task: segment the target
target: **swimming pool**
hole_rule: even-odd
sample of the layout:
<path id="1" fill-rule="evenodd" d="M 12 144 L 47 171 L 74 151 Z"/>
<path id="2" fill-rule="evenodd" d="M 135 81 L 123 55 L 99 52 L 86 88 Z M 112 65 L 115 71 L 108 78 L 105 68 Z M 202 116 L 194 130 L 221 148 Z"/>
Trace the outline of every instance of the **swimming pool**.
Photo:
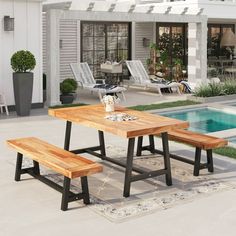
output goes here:
<path id="1" fill-rule="evenodd" d="M 190 126 L 189 130 L 190 130 L 202 133 L 207 133 L 220 131 L 230 129 L 236 128 L 236 115 L 219 111 L 219 110 L 208 108 L 202 108 L 204 109 L 187 110 L 178 112 L 162 113 L 161 115 L 176 119 L 188 121 L 190 122 Z"/>

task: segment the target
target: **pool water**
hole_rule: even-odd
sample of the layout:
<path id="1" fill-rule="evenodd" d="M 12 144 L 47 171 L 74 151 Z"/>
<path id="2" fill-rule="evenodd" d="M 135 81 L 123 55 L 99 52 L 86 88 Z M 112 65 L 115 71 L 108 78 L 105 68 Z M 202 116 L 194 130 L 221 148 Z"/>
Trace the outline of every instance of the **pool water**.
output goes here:
<path id="1" fill-rule="evenodd" d="M 161 115 L 169 117 L 190 122 L 190 126 L 189 130 L 190 130 L 202 133 L 207 133 L 220 131 L 229 129 L 236 128 L 236 115 L 219 111 L 214 109 L 206 108 L 202 109 L 192 110 L 188 110 L 179 112 L 164 113 Z"/>

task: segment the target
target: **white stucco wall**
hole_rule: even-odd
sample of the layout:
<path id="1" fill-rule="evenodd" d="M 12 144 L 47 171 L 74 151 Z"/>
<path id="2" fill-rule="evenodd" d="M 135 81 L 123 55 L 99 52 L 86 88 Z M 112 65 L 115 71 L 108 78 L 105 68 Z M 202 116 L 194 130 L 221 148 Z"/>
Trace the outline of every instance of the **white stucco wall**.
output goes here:
<path id="1" fill-rule="evenodd" d="M 4 92 L 6 97 L 7 103 L 9 105 L 14 105 L 13 85 L 12 78 L 12 70 L 10 64 L 10 59 L 13 53 L 19 50 L 27 50 L 31 51 L 34 55 L 36 59 L 37 64 L 34 70 L 34 79 L 33 96 L 32 103 L 42 103 L 42 38 L 41 34 L 42 28 L 41 24 L 42 18 L 42 8 L 40 0 L 0 0 L 0 92 Z M 4 31 L 4 22 L 3 20 L 4 16 L 9 16 L 15 18 L 15 27 L 14 31 Z"/>

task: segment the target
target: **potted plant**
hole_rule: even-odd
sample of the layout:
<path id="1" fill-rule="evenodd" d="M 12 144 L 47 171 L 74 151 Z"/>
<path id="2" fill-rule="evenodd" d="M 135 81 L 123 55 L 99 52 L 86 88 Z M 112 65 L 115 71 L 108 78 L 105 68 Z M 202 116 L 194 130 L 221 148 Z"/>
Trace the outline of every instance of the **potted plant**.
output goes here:
<path id="1" fill-rule="evenodd" d="M 17 115 L 22 116 L 28 116 L 30 113 L 32 99 L 33 81 L 33 74 L 31 71 L 35 68 L 36 62 L 34 55 L 31 52 L 23 50 L 20 50 L 13 54 L 11 58 L 11 65 L 14 72 L 13 75 L 13 82 L 14 94 L 16 111 Z"/>
<path id="2" fill-rule="evenodd" d="M 146 60 L 147 66 L 148 66 L 149 74 L 151 75 L 155 75 L 157 71 L 157 66 L 158 58 L 160 54 L 160 52 L 159 51 L 156 43 L 150 43 L 149 47 L 150 49 L 150 58 Z"/>
<path id="3" fill-rule="evenodd" d="M 183 75 L 182 68 L 183 63 L 181 59 L 177 58 L 175 59 L 174 60 L 174 77 L 175 81 L 179 82 L 179 81 L 183 79 Z"/>
<path id="4" fill-rule="evenodd" d="M 160 57 L 158 65 L 159 70 L 163 73 L 164 78 L 167 79 L 169 76 L 168 69 L 168 65 L 169 59 L 168 52 L 166 51 L 161 51 L 160 53 Z"/>
<path id="5" fill-rule="evenodd" d="M 66 79 L 60 83 L 60 92 L 61 90 L 60 100 L 62 103 L 63 104 L 71 104 L 74 100 L 75 97 L 73 93 L 76 91 L 77 87 L 77 83 L 74 79 L 68 78 Z"/>

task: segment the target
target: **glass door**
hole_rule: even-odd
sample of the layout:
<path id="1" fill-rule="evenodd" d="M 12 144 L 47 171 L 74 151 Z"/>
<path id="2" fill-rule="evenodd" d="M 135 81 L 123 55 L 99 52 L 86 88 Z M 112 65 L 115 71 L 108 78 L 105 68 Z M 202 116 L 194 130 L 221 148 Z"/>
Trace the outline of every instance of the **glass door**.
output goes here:
<path id="1" fill-rule="evenodd" d="M 169 71 L 169 77 L 172 78 L 172 69 L 177 60 L 185 67 L 187 66 L 187 42 L 186 31 L 187 25 L 185 24 L 172 24 L 174 23 L 168 24 L 163 24 L 165 23 L 161 24 L 157 24 L 157 44 L 160 51 L 161 56 L 160 61 L 161 59 L 163 63 L 165 63 Z"/>

